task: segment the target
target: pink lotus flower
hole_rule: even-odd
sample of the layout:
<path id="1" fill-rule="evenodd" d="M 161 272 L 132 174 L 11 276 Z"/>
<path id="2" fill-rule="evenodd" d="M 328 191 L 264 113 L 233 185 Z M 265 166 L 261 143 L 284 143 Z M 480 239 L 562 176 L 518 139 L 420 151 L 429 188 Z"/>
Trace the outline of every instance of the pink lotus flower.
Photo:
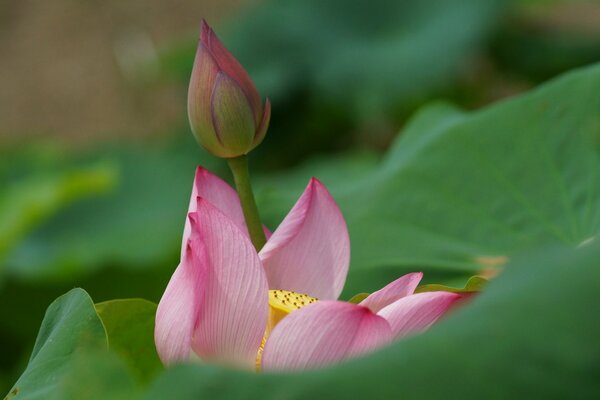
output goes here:
<path id="1" fill-rule="evenodd" d="M 443 315 L 460 296 L 449 292 L 413 293 L 422 277 L 422 273 L 411 273 L 400 278 L 356 304 L 336 300 L 341 293 L 348 270 L 350 254 L 349 238 L 345 221 L 335 202 L 323 184 L 313 178 L 295 205 L 258 254 L 250 241 L 236 192 L 223 181 L 202 168 L 197 169 L 184 233 L 181 261 L 172 277 L 160 302 L 156 317 L 155 342 L 159 355 L 165 364 L 188 360 L 195 354 L 203 360 L 245 368 L 268 370 L 298 370 L 326 365 L 364 353 L 411 334 L 425 330 Z"/>
<path id="2" fill-rule="evenodd" d="M 230 52 L 224 47 L 208 24 L 203 19 L 200 37 L 188 91 L 188 113 L 191 127 L 197 140 L 210 152 L 216 156 L 230 158 L 246 154 L 263 141 L 269 124 L 271 107 L 268 98 L 263 108 L 260 95 L 248 74 Z"/>

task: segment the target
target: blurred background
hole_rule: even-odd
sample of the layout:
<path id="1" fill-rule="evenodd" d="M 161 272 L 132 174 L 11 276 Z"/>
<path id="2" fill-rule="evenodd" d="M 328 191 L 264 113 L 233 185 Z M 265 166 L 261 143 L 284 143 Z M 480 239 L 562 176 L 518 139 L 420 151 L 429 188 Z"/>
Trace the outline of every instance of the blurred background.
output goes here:
<path id="1" fill-rule="evenodd" d="M 201 18 L 206 18 L 227 46 L 250 73 L 263 96 L 269 96 L 274 106 L 271 127 L 263 145 L 250 156 L 266 225 L 274 229 L 289 204 L 270 206 L 269 186 L 274 182 L 304 182 L 316 172 L 302 166 L 334 158 L 357 176 L 378 161 L 412 113 L 430 100 L 443 99 L 470 110 L 527 90 L 567 70 L 600 60 L 600 2 L 568 0 L 411 0 L 220 0 L 124 1 L 26 0 L 0 0 L 0 347 L 0 391 L 8 389 L 26 363 L 45 308 L 54 298 L 75 286 L 85 287 L 96 301 L 122 297 L 143 297 L 157 302 L 177 261 L 185 212 L 195 166 L 201 164 L 229 179 L 224 163 L 207 155 L 196 145 L 187 125 L 186 92 Z M 327 170 L 322 172 L 331 180 L 337 179 Z"/>

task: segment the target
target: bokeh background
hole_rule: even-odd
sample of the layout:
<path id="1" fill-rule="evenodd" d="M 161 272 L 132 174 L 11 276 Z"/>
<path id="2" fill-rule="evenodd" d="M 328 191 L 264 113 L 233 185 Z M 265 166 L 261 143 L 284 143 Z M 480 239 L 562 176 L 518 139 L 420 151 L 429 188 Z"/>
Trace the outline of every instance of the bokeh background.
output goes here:
<path id="1" fill-rule="evenodd" d="M 567 70 L 600 60 L 600 3 L 594 1 L 398 0 L 222 0 L 124 1 L 26 0 L 0 0 L 0 347 L 0 392 L 8 390 L 26 363 L 45 309 L 54 298 L 75 286 L 84 287 L 96 301 L 137 296 L 157 302 L 177 261 L 185 210 L 195 166 L 201 164 L 229 179 L 224 163 L 209 156 L 196 145 L 187 125 L 186 92 L 201 18 L 206 18 L 229 48 L 247 68 L 262 94 L 273 101 L 272 124 L 264 144 L 250 156 L 259 202 L 267 225 L 274 228 L 310 175 L 322 175 L 326 183 L 360 178 L 378 161 L 415 110 L 434 99 L 443 99 L 469 111 L 523 92 Z M 375 277 L 353 277 L 345 296 L 374 289 L 384 279 L 381 273 Z M 429 275 L 427 279 L 447 283 L 460 281 L 466 274 L 456 271 Z M 344 169 L 343 178 L 327 166 L 333 160 Z M 279 201 L 274 187 L 284 188 L 286 201 Z M 494 258 L 482 261 L 482 269 L 502 261 Z M 403 269 L 399 268 L 382 274 L 393 276 Z"/>

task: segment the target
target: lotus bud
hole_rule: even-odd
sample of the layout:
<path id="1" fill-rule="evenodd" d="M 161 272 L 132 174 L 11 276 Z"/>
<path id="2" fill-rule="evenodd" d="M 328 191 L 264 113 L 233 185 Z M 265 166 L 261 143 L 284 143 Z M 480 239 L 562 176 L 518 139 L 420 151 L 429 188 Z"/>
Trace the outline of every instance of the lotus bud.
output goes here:
<path id="1" fill-rule="evenodd" d="M 263 107 L 260 95 L 247 72 L 223 45 L 208 24 L 202 20 L 201 33 L 189 86 L 188 97 L 188 112 L 191 128 L 198 142 L 214 155 L 224 158 L 232 158 L 246 154 L 263 141 L 270 119 L 270 103 L 268 98 Z"/>

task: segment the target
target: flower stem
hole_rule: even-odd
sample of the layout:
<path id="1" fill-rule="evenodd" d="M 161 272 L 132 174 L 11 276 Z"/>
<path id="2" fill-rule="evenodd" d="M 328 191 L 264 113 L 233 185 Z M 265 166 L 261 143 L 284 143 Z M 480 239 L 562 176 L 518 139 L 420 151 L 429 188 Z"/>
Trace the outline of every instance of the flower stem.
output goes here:
<path id="1" fill-rule="evenodd" d="M 230 168 L 232 172 L 248 230 L 252 242 L 258 253 L 266 242 L 266 238 L 260 218 L 253 192 L 251 186 L 249 173 L 247 155 L 241 155 L 241 156 L 227 159 Z"/>

